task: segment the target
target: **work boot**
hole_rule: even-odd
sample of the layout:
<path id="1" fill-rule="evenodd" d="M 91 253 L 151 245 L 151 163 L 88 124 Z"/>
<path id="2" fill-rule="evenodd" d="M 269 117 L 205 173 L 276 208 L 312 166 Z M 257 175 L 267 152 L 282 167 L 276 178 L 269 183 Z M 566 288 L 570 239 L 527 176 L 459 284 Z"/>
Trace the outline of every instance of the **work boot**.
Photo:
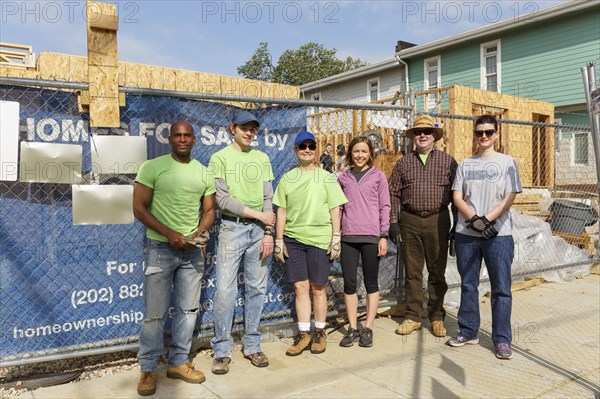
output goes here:
<path id="1" fill-rule="evenodd" d="M 322 353 L 326 350 L 327 338 L 327 334 L 325 329 L 314 328 L 314 331 L 312 344 L 310 350 L 314 354 L 318 354 Z"/>
<path id="2" fill-rule="evenodd" d="M 227 374 L 229 370 L 229 365 L 231 361 L 231 357 L 220 357 L 218 358 L 214 358 L 213 361 L 212 372 L 213 374 L 222 375 Z"/>
<path id="3" fill-rule="evenodd" d="M 286 355 L 291 356 L 296 356 L 301 354 L 305 350 L 309 347 L 311 340 L 311 336 L 309 331 L 299 331 L 294 338 L 294 343 L 286 350 Z"/>
<path id="4" fill-rule="evenodd" d="M 259 368 L 266 367 L 269 365 L 269 361 L 267 355 L 262 352 L 258 352 L 245 356 L 245 358 L 249 359 L 251 362 L 251 364 Z"/>
<path id="5" fill-rule="evenodd" d="M 155 372 L 141 372 L 140 379 L 137 386 L 137 391 L 140 396 L 144 396 L 153 395 L 156 391 L 156 377 Z"/>
<path id="6" fill-rule="evenodd" d="M 183 381 L 194 384 L 200 384 L 206 380 L 205 375 L 201 371 L 195 370 L 194 364 L 190 362 L 174 367 L 170 367 L 167 371 L 167 376 L 168 378 L 185 380 Z"/>
<path id="7" fill-rule="evenodd" d="M 446 329 L 444 325 L 444 322 L 440 320 L 436 320 L 431 323 L 432 327 L 432 332 L 434 336 L 439 337 L 445 337 L 447 333 Z"/>
<path id="8" fill-rule="evenodd" d="M 395 331 L 396 334 L 403 335 L 408 335 L 415 331 L 420 330 L 422 326 L 420 322 L 417 322 L 409 319 L 405 319 L 402 324 L 399 325 Z"/>

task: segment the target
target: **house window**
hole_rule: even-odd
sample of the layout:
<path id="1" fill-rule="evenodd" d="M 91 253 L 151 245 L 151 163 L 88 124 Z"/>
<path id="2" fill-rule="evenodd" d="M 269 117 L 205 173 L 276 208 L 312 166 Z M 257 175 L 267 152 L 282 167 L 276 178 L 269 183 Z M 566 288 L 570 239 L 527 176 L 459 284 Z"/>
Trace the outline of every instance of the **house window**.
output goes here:
<path id="1" fill-rule="evenodd" d="M 589 136 L 587 132 L 578 132 L 573 134 L 573 150 L 574 152 L 573 157 L 575 165 L 588 165 L 588 138 Z"/>
<path id="2" fill-rule="evenodd" d="M 481 45 L 481 89 L 490 91 L 500 92 L 501 82 L 501 45 L 500 41 L 486 43 Z"/>
<path id="3" fill-rule="evenodd" d="M 424 89 L 427 90 L 436 89 L 441 87 L 441 64 L 440 55 L 432 58 L 426 59 L 424 62 Z M 426 110 L 433 109 L 435 110 L 438 104 L 440 93 L 436 91 L 437 92 L 430 93 L 426 95 Z"/>
<path id="4" fill-rule="evenodd" d="M 371 102 L 375 102 L 379 100 L 379 78 L 375 78 L 377 79 L 372 79 L 367 82 L 367 86 L 368 94 L 367 92 L 368 101 Z"/>

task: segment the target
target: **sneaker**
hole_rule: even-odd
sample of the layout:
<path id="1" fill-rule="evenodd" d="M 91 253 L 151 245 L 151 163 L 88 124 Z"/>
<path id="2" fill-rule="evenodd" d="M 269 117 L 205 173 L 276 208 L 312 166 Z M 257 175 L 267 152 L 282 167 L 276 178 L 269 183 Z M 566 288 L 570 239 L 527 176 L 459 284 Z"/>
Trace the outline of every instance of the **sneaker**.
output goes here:
<path id="1" fill-rule="evenodd" d="M 496 357 L 499 359 L 505 360 L 513 358 L 512 357 L 512 350 L 510 344 L 506 343 L 500 343 L 495 345 Z"/>
<path id="2" fill-rule="evenodd" d="M 371 347 L 373 344 L 373 333 L 372 329 L 366 327 L 361 331 L 360 336 L 359 346 L 364 347 Z"/>
<path id="3" fill-rule="evenodd" d="M 477 337 L 470 339 L 468 339 L 460 335 L 455 336 L 457 337 L 450 338 L 447 342 L 448 345 L 454 347 L 461 347 L 465 345 L 475 345 L 479 343 L 479 338 Z"/>
<path id="4" fill-rule="evenodd" d="M 360 338 L 360 334 L 358 330 L 353 328 L 349 327 L 346 334 L 339 343 L 340 346 L 345 347 L 349 347 L 353 346 L 354 342 L 358 340 Z"/>
<path id="5" fill-rule="evenodd" d="M 444 325 L 444 322 L 440 320 L 436 320 L 431 323 L 432 328 L 432 332 L 435 337 L 445 337 L 447 333 L 446 329 Z"/>
<path id="6" fill-rule="evenodd" d="M 249 355 L 246 355 L 245 358 L 249 359 L 251 362 L 251 364 L 257 367 L 266 367 L 269 365 L 269 361 L 267 356 L 262 352 L 256 352 Z"/>
<path id="7" fill-rule="evenodd" d="M 194 384 L 200 384 L 206 380 L 204 373 L 195 369 L 194 364 L 190 362 L 177 366 L 168 368 L 167 373 L 168 378 L 185 380 L 183 381 Z"/>
<path id="8" fill-rule="evenodd" d="M 405 319 L 402 324 L 399 325 L 395 331 L 396 334 L 403 335 L 408 335 L 415 331 L 420 330 L 422 326 L 423 325 L 419 322 L 414 321 L 409 319 Z"/>
<path id="9" fill-rule="evenodd" d="M 214 358 L 213 362 L 212 371 L 213 374 L 222 375 L 228 373 L 229 369 L 229 365 L 231 361 L 231 358 L 227 357 L 222 357 L 218 358 Z"/>
<path id="10" fill-rule="evenodd" d="M 326 350 L 327 338 L 327 334 L 324 328 L 323 329 L 315 328 L 313 335 L 312 343 L 310 349 L 311 353 L 318 354 L 322 353 Z"/>
<path id="11" fill-rule="evenodd" d="M 140 396 L 144 396 L 153 395 L 156 390 L 156 377 L 155 372 L 141 372 L 140 379 L 137 386 L 137 391 Z"/>
<path id="12" fill-rule="evenodd" d="M 304 350 L 308 349 L 311 342 L 311 335 L 309 331 L 299 331 L 294 338 L 294 343 L 287 349 L 286 354 L 288 356 L 296 356 L 301 354 Z"/>

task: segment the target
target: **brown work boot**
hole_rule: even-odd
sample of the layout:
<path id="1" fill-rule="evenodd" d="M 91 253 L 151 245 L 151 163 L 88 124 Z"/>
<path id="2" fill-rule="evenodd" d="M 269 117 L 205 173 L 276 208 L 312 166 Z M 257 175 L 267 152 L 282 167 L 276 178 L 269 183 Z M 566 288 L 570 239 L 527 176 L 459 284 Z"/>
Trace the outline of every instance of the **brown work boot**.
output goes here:
<path id="1" fill-rule="evenodd" d="M 167 377 L 174 379 L 181 379 L 189 383 L 196 384 L 200 384 L 206 380 L 205 375 L 201 371 L 195 370 L 194 364 L 190 362 L 174 367 L 170 367 L 167 371 Z"/>
<path id="2" fill-rule="evenodd" d="M 318 354 L 322 353 L 326 350 L 327 338 L 327 334 L 324 329 L 315 328 L 313 336 L 313 341 L 310 350 L 312 354 Z"/>
<path id="3" fill-rule="evenodd" d="M 231 361 L 231 357 L 221 357 L 219 358 L 214 358 L 213 361 L 212 372 L 213 374 L 222 375 L 227 374 L 229 370 L 229 365 Z"/>
<path id="4" fill-rule="evenodd" d="M 445 337 L 447 333 L 444 324 L 444 322 L 440 320 L 436 320 L 431 323 L 432 328 L 432 332 L 435 337 Z"/>
<path id="5" fill-rule="evenodd" d="M 144 396 L 153 395 L 156 391 L 156 377 L 155 372 L 141 372 L 140 379 L 137 386 L 137 391 L 140 396 Z"/>
<path id="6" fill-rule="evenodd" d="M 420 322 L 417 322 L 409 319 L 405 319 L 402 324 L 399 325 L 395 331 L 396 334 L 403 335 L 408 335 L 415 331 L 420 330 L 422 326 Z"/>
<path id="7" fill-rule="evenodd" d="M 244 357 L 250 360 L 252 365 L 262 368 L 262 367 L 266 367 L 269 365 L 269 361 L 267 355 L 262 352 L 258 352 L 251 354 Z"/>
<path id="8" fill-rule="evenodd" d="M 301 354 L 304 350 L 308 349 L 311 341 L 311 335 L 309 331 L 299 331 L 294 338 L 294 343 L 286 350 L 286 355 L 291 356 L 296 356 Z"/>

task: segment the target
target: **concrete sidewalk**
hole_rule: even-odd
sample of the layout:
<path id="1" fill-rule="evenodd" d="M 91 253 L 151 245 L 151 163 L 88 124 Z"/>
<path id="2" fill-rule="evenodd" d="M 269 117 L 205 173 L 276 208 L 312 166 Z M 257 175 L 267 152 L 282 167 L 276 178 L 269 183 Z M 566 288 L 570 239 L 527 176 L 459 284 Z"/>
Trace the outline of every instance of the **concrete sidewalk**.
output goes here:
<path id="1" fill-rule="evenodd" d="M 239 350 L 235 351 L 229 374 L 217 376 L 210 373 L 212 359 L 207 355 L 199 355 L 194 360 L 196 368 L 206 373 L 207 381 L 199 386 L 167 378 L 165 365 L 158 369 L 158 390 L 152 398 L 412 398 L 490 397 L 598 398 L 600 381 L 600 277 L 595 275 L 565 283 L 547 283 L 525 290 L 515 292 L 513 296 L 514 355 L 512 360 L 500 361 L 495 358 L 490 338 L 491 320 L 489 298 L 482 299 L 482 328 L 480 345 L 452 348 L 444 344 L 446 340 L 433 337 L 427 328 L 406 337 L 397 336 L 394 332 L 399 320 L 383 317 L 376 320 L 374 331 L 375 345 L 371 348 L 354 347 L 342 348 L 337 345 L 345 330 L 332 332 L 329 337 L 327 351 L 319 356 L 305 352 L 297 357 L 287 357 L 284 352 L 292 339 L 263 343 L 263 349 L 270 359 L 269 368 L 255 368 L 243 357 Z M 21 394 L 18 398 L 137 398 L 136 386 L 140 372 L 133 370 L 96 379 L 39 389 Z M 447 320 L 448 333 L 453 335 L 456 330 L 455 310 L 450 310 Z"/>

